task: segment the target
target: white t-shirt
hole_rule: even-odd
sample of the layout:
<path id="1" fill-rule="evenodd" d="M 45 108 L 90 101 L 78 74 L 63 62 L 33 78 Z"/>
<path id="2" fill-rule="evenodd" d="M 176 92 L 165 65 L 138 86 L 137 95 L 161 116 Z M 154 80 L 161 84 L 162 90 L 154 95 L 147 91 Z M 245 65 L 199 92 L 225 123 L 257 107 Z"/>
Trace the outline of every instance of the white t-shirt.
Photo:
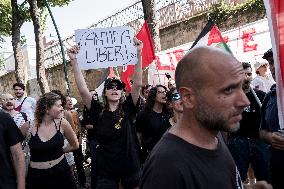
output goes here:
<path id="1" fill-rule="evenodd" d="M 256 89 L 257 89 L 262 91 L 266 93 L 269 92 L 271 87 L 275 82 L 272 77 L 268 76 L 267 77 L 263 77 L 259 75 L 258 75 L 252 80 L 251 84 L 255 90 Z"/>
<path id="2" fill-rule="evenodd" d="M 25 112 L 28 116 L 30 120 L 34 120 L 34 114 L 36 106 L 36 101 L 35 99 L 31 97 L 27 97 L 24 102 L 23 101 L 22 107 L 20 111 L 23 112 Z M 17 99 L 15 102 L 15 107 L 17 107 L 21 104 L 25 97 L 20 98 L 22 99 Z"/>

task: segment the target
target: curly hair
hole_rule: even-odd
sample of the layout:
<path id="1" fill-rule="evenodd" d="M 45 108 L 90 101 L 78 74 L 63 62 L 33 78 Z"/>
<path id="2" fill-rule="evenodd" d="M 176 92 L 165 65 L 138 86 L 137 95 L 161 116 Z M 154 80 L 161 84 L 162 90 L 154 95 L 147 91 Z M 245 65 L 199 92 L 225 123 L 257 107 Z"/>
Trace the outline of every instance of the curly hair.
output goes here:
<path id="1" fill-rule="evenodd" d="M 15 89 L 15 87 L 19 87 L 23 90 L 25 91 L 25 85 L 22 83 L 18 83 L 20 82 L 13 84 L 13 89 Z"/>
<path id="2" fill-rule="evenodd" d="M 62 94 L 63 93 L 59 90 L 55 89 L 50 91 L 60 96 L 61 98 L 63 108 L 64 106 L 65 108 L 66 102 L 67 104 L 66 96 Z"/>
<path id="3" fill-rule="evenodd" d="M 159 87 L 166 89 L 164 90 L 167 91 L 167 88 L 163 85 L 156 85 L 156 86 L 151 88 L 149 92 L 148 98 L 147 98 L 145 106 L 145 110 L 151 111 L 153 108 L 155 104 L 156 100 L 155 101 L 157 93 Z M 163 107 L 163 111 L 168 112 L 166 104 L 164 104 Z"/>
<path id="4" fill-rule="evenodd" d="M 48 93 L 43 94 L 38 100 L 36 104 L 35 117 L 35 126 L 38 127 L 39 127 L 43 120 L 43 118 L 46 113 L 46 111 L 50 109 L 55 103 L 56 102 L 61 99 L 60 95 L 57 94 L 52 92 L 48 92 Z"/>

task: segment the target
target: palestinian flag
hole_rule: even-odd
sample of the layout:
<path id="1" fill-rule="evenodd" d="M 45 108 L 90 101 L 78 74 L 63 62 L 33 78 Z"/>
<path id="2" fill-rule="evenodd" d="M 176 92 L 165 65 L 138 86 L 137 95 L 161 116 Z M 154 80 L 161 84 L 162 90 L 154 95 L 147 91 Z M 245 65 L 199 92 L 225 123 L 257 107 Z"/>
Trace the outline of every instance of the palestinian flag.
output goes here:
<path id="1" fill-rule="evenodd" d="M 284 17 L 284 4 L 282 0 L 264 0 L 269 27 L 271 38 L 273 54 L 275 71 L 276 83 L 277 98 L 278 112 L 279 124 L 281 129 L 284 129 L 284 21 L 283 23 Z"/>
<path id="2" fill-rule="evenodd" d="M 224 49 L 232 54 L 232 53 L 230 49 L 226 43 L 228 42 L 228 37 L 222 37 L 221 33 L 218 28 L 216 24 L 213 22 L 211 18 L 210 19 L 209 17 L 208 22 L 197 38 L 192 45 L 190 49 L 194 48 L 192 47 L 205 46 L 213 46 L 218 47 Z"/>

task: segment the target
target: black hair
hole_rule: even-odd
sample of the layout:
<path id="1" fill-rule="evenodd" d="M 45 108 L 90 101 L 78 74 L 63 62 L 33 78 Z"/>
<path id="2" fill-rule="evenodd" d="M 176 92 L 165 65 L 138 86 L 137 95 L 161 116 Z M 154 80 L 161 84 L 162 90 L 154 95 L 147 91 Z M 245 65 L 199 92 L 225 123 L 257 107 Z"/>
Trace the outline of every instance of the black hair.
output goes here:
<path id="1" fill-rule="evenodd" d="M 148 88 L 152 86 L 153 85 L 147 84 L 146 84 L 142 86 L 141 91 L 142 95 L 144 95 L 144 91 L 148 89 Z"/>
<path id="2" fill-rule="evenodd" d="M 251 68 L 251 64 L 248 62 L 242 62 L 243 69 Z"/>
<path id="3" fill-rule="evenodd" d="M 263 57 L 262 58 L 267 60 L 268 58 L 273 56 L 273 53 L 272 48 L 270 49 L 264 53 Z"/>
<path id="4" fill-rule="evenodd" d="M 149 92 L 148 98 L 147 98 L 145 106 L 145 109 L 149 111 L 153 111 L 152 110 L 154 106 L 156 101 L 155 101 L 157 94 L 158 88 L 160 87 L 165 89 L 166 92 L 167 90 L 167 88 L 163 85 L 156 85 L 156 86 L 151 88 Z M 163 109 L 163 111 L 168 112 L 167 106 L 168 105 L 164 104 Z"/>
<path id="5" fill-rule="evenodd" d="M 121 117 L 122 118 L 124 117 L 124 113 L 122 105 L 123 105 L 123 97 L 121 94 L 121 98 L 119 100 L 118 108 L 115 110 L 114 115 L 116 121 L 119 121 Z M 109 80 L 106 85 L 106 83 L 105 83 L 103 91 L 103 96 L 102 94 L 104 102 L 104 107 L 102 113 L 101 111 L 101 115 L 105 110 L 109 111 L 110 110 L 108 100 L 106 96 L 105 95 L 106 90 L 106 86 L 114 80 Z"/>
<path id="6" fill-rule="evenodd" d="M 15 89 L 15 87 L 19 87 L 25 91 L 25 85 L 22 83 L 18 83 L 20 82 L 13 84 L 13 89 Z"/>

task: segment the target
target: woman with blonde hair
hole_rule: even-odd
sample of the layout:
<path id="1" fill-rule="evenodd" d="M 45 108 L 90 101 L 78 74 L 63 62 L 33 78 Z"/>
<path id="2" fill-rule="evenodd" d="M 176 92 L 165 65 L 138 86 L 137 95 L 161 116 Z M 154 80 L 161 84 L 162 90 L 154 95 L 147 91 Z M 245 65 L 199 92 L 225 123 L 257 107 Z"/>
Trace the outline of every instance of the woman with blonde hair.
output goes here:
<path id="1" fill-rule="evenodd" d="M 72 189 L 77 187 L 65 157 L 64 153 L 72 151 L 78 148 L 79 145 L 76 136 L 67 120 L 63 119 L 63 109 L 61 99 L 61 97 L 54 93 L 50 92 L 42 95 L 39 99 L 36 107 L 34 125 L 31 130 L 30 137 L 28 144 L 30 149 L 30 163 L 27 176 L 27 189 L 47 189 L 51 188 L 56 189 L 61 189 L 65 188 Z M 63 149 L 64 141 L 64 137 L 68 140 L 69 144 Z"/>

